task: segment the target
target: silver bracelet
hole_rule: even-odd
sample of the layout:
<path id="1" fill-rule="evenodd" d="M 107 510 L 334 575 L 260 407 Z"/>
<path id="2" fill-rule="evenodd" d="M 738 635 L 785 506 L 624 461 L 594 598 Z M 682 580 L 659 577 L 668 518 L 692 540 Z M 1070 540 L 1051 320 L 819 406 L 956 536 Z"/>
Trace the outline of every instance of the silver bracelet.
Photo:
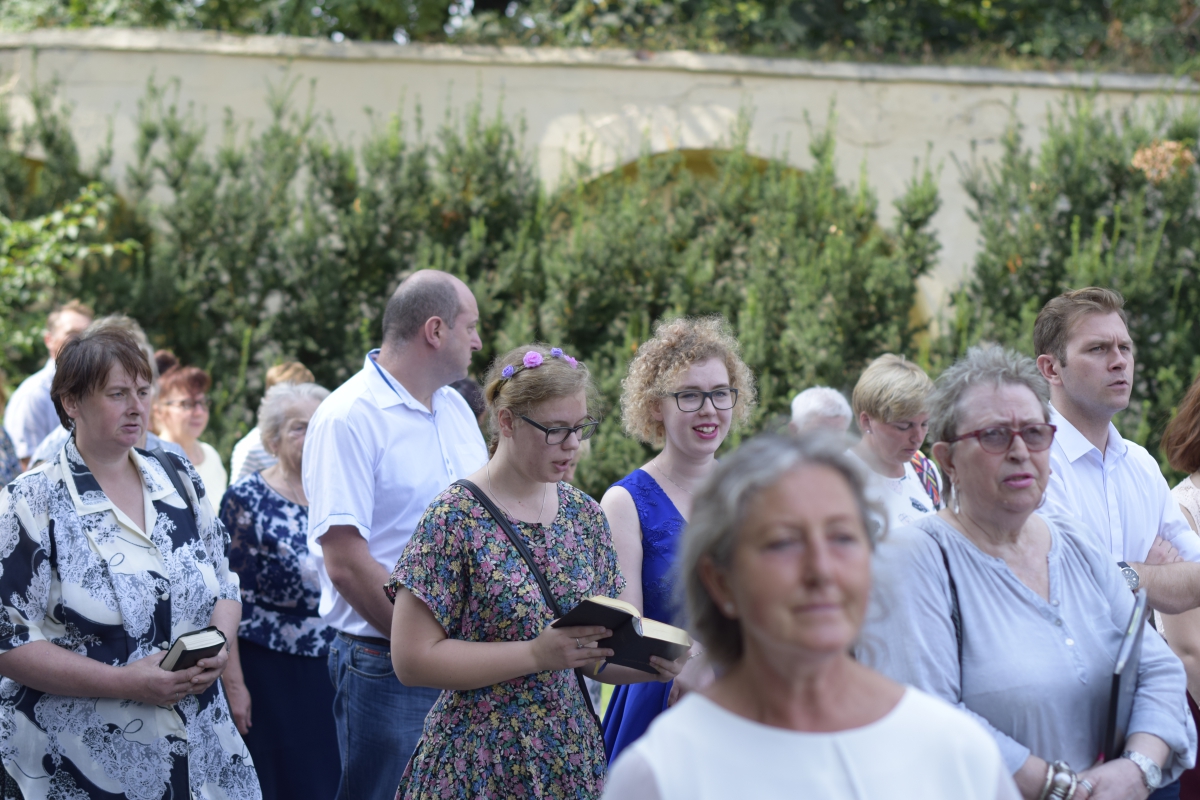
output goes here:
<path id="1" fill-rule="evenodd" d="M 1050 791 L 1055 773 L 1055 769 L 1053 763 L 1047 762 L 1047 769 L 1045 779 L 1042 788 L 1038 794 L 1036 800 L 1048 800 Z"/>
<path id="2" fill-rule="evenodd" d="M 1069 765 L 1062 761 L 1056 761 L 1051 765 L 1054 770 L 1049 797 L 1055 800 L 1071 800 L 1078 786 L 1078 779 L 1074 772 Z"/>

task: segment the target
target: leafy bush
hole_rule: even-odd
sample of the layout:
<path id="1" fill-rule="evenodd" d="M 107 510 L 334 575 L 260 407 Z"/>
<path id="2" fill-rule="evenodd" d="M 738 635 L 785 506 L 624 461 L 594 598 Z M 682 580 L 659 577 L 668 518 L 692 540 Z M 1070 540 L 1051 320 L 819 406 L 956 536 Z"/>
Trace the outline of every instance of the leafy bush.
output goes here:
<path id="1" fill-rule="evenodd" d="M 1200 127 L 1200 108 L 1173 110 L 1164 102 L 1143 113 L 1128 111 L 1118 115 L 1097 108 L 1095 96 L 1083 95 L 1067 100 L 1049 120 L 1043 145 L 1037 154 L 1025 147 L 1019 126 L 1009 127 L 999 163 L 973 165 L 966 175 L 966 188 L 975 202 L 984 246 L 976 261 L 973 278 L 958 298 L 943 357 L 951 357 L 979 339 L 995 339 L 1032 352 L 1032 321 L 1045 301 L 1065 290 L 1088 285 L 1109 285 L 1125 294 L 1137 351 L 1138 370 L 1131 407 L 1117 421 L 1124 434 L 1156 452 L 1161 433 L 1188 384 L 1200 371 L 1200 307 L 1200 177 L 1194 152 Z"/>
<path id="2" fill-rule="evenodd" d="M 352 39 L 574 46 L 615 46 L 649 50 L 679 48 L 713 52 L 737 52 L 838 58 L 924 60 L 936 57 L 990 62 L 1071 63 L 1142 69 L 1195 69 L 1200 35 L 1200 12 L 1190 0 L 1107 0 L 1103 3 L 1075 0 L 695 0 L 402 0 L 164 0 L 8 0 L 0 6 L 0 29 L 22 30 L 37 27 L 127 26 L 206 29 L 250 33 L 345 37 Z"/>
<path id="3" fill-rule="evenodd" d="M 485 350 L 474 361 L 480 373 L 496 351 L 530 338 L 550 340 L 593 365 L 610 409 L 615 408 L 626 363 L 658 318 L 675 314 L 723 314 L 735 328 L 761 384 L 760 422 L 785 411 L 792 392 L 815 381 L 847 386 L 866 360 L 885 350 L 912 351 L 915 279 L 929 270 L 936 247 L 927 225 L 939 202 L 929 170 L 916 173 L 893 232 L 876 226 L 876 203 L 865 183 L 846 190 L 834 178 L 832 137 L 826 132 L 814 136 L 812 169 L 801 173 L 782 160 L 754 158 L 746 150 L 747 124 L 732 133 L 731 149 L 698 158 L 680 153 L 644 158 L 627 170 L 597 178 L 584 168 L 551 196 L 543 192 L 523 147 L 520 125 L 482 116 L 478 101 L 458 119 L 447 118 L 431 141 L 421 134 L 421 122 L 377 118 L 373 133 L 356 149 L 340 143 L 293 101 L 295 83 L 271 94 L 272 124 L 249 139 L 232 119 L 215 153 L 202 148 L 206 133 L 176 102 L 173 87 L 151 84 L 138 112 L 140 132 L 125 205 L 112 207 L 107 230 L 140 243 L 145 257 L 117 253 L 105 269 L 78 269 L 58 275 L 51 295 L 79 294 L 103 312 L 126 311 L 142 321 L 156 343 L 214 374 L 214 409 L 208 437 L 226 453 L 252 423 L 265 369 L 282 358 L 298 358 L 331 388 L 356 371 L 378 336 L 382 307 L 401 276 L 431 266 L 460 276 L 471 285 L 480 303 Z M 606 424 L 580 477 L 596 493 L 647 457 L 645 449 L 623 437 L 615 418 Z M 44 314 L 47 297 L 26 306 Z"/>

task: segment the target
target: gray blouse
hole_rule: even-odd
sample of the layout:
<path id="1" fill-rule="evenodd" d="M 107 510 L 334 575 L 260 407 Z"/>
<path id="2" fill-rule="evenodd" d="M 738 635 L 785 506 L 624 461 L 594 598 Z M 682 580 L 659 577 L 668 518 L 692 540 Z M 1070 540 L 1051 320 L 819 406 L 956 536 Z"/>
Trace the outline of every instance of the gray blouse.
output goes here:
<path id="1" fill-rule="evenodd" d="M 1009 770 L 1015 773 L 1032 753 L 1046 760 L 1066 760 L 1077 772 L 1089 768 L 1101 753 L 1113 669 L 1123 630 L 1132 612 L 1134 599 L 1112 558 L 1095 547 L 1072 519 L 1046 519 L 1053 539 L 1049 553 L 1049 602 L 1020 581 L 1003 560 L 984 553 L 939 517 L 931 515 L 891 533 L 876 551 L 871 605 L 856 654 L 858 659 L 894 679 L 938 696 L 970 712 L 995 737 Z M 1184 667 L 1159 635 L 1146 631 L 1129 733 L 1146 732 L 1162 738 L 1173 751 L 1162 773 L 1171 782 L 1196 759 L 1196 731 L 1186 705 Z M 960 670 L 946 569 L 938 544 L 944 546 L 956 584 L 963 626 L 963 652 Z"/>

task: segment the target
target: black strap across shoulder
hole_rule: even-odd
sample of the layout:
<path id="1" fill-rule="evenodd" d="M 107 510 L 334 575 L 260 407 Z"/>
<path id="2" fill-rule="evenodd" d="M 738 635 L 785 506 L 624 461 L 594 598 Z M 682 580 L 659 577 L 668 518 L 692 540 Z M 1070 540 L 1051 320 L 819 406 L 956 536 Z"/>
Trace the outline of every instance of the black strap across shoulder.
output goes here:
<path id="1" fill-rule="evenodd" d="M 190 497 L 177 471 L 165 451 L 161 448 L 156 448 L 147 452 L 158 461 L 165 471 L 174 488 L 184 502 L 190 515 L 194 520 L 195 512 Z"/>
<path id="2" fill-rule="evenodd" d="M 460 479 L 454 483 L 468 490 L 494 519 L 526 563 L 529 570 L 536 580 L 545 599 L 556 619 L 563 617 L 563 612 L 551 591 L 548 582 L 534 561 L 532 554 L 524 541 L 514 529 L 506 517 L 480 488 L 467 479 Z M 582 675 L 576 669 L 575 674 L 589 711 L 599 724 L 599 717 L 594 708 Z"/>

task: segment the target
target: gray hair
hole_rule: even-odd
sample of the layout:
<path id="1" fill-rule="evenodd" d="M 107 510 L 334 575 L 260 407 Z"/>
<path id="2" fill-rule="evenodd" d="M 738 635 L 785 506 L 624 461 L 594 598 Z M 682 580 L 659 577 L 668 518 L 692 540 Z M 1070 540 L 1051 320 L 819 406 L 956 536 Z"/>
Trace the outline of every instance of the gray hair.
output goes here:
<path id="1" fill-rule="evenodd" d="M 274 385 L 265 393 L 258 410 L 257 419 L 263 447 L 274 456 L 281 435 L 281 431 L 289 410 L 298 403 L 309 398 L 322 402 L 331 392 L 317 383 L 289 383 L 285 382 Z"/>
<path id="2" fill-rule="evenodd" d="M 403 280 L 386 305 L 383 317 L 383 341 L 388 342 L 405 342 L 414 338 L 429 319 L 435 317 L 442 319 L 450 328 L 454 328 L 458 316 L 462 310 L 455 279 L 447 273 L 430 270 L 422 270 Z"/>
<path id="3" fill-rule="evenodd" d="M 802 428 L 809 418 L 813 416 L 832 418 L 844 418 L 849 421 L 854 417 L 848 400 L 838 391 L 828 387 L 818 386 L 806 389 L 797 394 L 791 403 L 791 420 L 798 428 Z"/>
<path id="4" fill-rule="evenodd" d="M 945 442 L 958 436 L 962 412 L 961 399 L 969 389 L 982 385 L 990 386 L 997 389 L 1005 385 L 1025 386 L 1036 396 L 1041 406 L 1044 420 L 1050 419 L 1050 388 L 1032 358 L 993 343 L 972 346 L 965 355 L 939 376 L 929 401 L 930 415 L 929 435 L 932 442 Z M 944 476 L 944 494 L 949 501 L 953 491 L 949 478 Z"/>
<path id="5" fill-rule="evenodd" d="M 705 647 L 712 662 L 726 668 L 742 658 L 743 644 L 740 622 L 724 615 L 701 581 L 698 568 L 702 560 L 709 559 L 719 568 L 728 568 L 740 533 L 754 498 L 777 482 L 788 472 L 803 466 L 823 466 L 838 472 L 850 486 L 857 508 L 873 549 L 879 537 L 871 535 L 867 521 L 871 515 L 886 516 L 866 495 L 866 477 L 845 454 L 844 439 L 825 431 L 818 431 L 797 437 L 765 434 L 754 437 L 721 461 L 696 492 L 691 521 L 685 530 L 678 560 L 677 601 L 685 610 L 688 625 Z"/>

